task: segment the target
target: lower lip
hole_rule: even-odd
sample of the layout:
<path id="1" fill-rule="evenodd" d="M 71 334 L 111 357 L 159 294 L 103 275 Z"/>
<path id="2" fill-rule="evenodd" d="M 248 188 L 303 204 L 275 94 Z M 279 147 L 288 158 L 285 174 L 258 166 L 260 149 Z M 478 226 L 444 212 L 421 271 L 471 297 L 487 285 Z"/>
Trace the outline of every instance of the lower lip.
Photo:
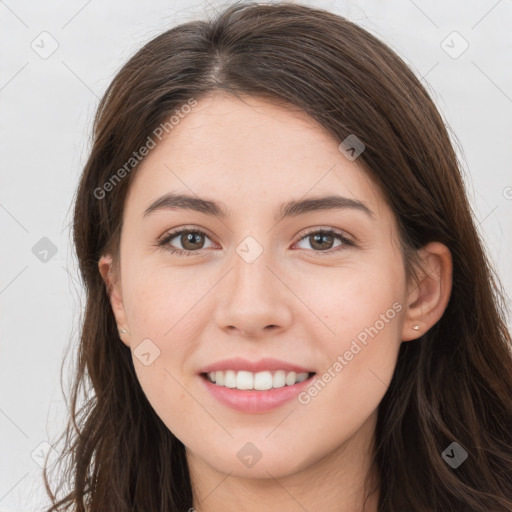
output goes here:
<path id="1" fill-rule="evenodd" d="M 305 388 L 313 381 L 314 375 L 302 382 L 290 386 L 286 386 L 262 391 L 258 390 L 240 390 L 236 388 L 230 388 L 214 384 L 207 378 L 202 375 L 199 377 L 208 391 L 221 403 L 236 410 L 248 413 L 259 413 L 269 411 L 275 409 L 292 400 Z"/>

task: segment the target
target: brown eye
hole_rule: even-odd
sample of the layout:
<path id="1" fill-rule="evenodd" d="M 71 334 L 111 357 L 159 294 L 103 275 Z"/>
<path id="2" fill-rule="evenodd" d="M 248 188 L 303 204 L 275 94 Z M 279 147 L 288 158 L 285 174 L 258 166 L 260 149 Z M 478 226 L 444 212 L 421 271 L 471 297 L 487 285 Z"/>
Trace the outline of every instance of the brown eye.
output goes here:
<path id="1" fill-rule="evenodd" d="M 308 241 L 312 251 L 322 254 L 331 254 L 343 249 L 347 246 L 351 246 L 355 245 L 343 235 L 331 229 L 327 230 L 317 229 L 316 231 L 312 231 L 301 238 L 300 242 L 306 240 Z M 337 240 L 340 242 L 335 246 Z"/>
<path id="2" fill-rule="evenodd" d="M 196 232 L 185 232 L 180 235 L 180 241 L 184 249 L 189 250 L 194 250 L 201 249 L 204 243 L 203 236 L 203 234 Z"/>
<path id="3" fill-rule="evenodd" d="M 176 253 L 182 255 L 190 255 L 199 254 L 205 247 L 205 240 L 209 238 L 205 232 L 197 229 L 182 229 L 182 230 L 171 232 L 160 241 L 157 245 L 172 253 Z"/>
<path id="4" fill-rule="evenodd" d="M 315 234 L 313 235 L 309 235 L 311 242 L 311 246 L 316 249 L 321 250 L 326 250 L 332 248 L 332 244 L 334 243 L 335 238 L 333 235 L 325 234 Z"/>

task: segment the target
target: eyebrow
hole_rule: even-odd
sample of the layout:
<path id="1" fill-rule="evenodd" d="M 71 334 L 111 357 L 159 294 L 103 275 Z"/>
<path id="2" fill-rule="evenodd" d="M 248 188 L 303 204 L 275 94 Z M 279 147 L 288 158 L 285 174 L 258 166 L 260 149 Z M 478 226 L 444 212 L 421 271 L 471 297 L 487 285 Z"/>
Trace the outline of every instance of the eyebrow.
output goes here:
<path id="1" fill-rule="evenodd" d="M 323 210 L 348 209 L 354 209 L 362 212 L 374 219 L 374 214 L 363 202 L 354 199 L 336 195 L 328 195 L 326 196 L 316 197 L 284 203 L 275 217 L 275 221 L 280 221 L 286 217 L 292 217 L 311 212 Z M 146 217 L 158 211 L 182 209 L 195 211 L 222 219 L 226 219 L 229 215 L 228 210 L 222 205 L 214 201 L 209 200 L 184 194 L 179 194 L 170 192 L 156 199 L 144 212 L 143 216 Z"/>

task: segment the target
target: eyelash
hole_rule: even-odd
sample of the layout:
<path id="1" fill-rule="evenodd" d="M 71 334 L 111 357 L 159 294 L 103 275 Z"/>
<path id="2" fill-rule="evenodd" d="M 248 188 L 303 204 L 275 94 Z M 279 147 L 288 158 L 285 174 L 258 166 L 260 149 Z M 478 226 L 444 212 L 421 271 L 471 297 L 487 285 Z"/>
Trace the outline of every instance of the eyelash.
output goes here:
<path id="1" fill-rule="evenodd" d="M 208 234 L 201 229 L 193 228 L 184 228 L 166 234 L 161 240 L 157 241 L 156 245 L 162 249 L 178 256 L 187 256 L 200 255 L 204 252 L 203 250 L 191 251 L 187 251 L 171 247 L 168 243 L 176 237 L 185 233 L 193 233 L 203 235 L 209 238 Z M 333 249 L 320 251 L 314 250 L 309 251 L 323 256 L 332 254 L 347 248 L 347 246 L 352 247 L 356 245 L 339 232 L 333 229 L 314 228 L 303 235 L 298 241 L 299 242 L 308 237 L 314 234 L 327 235 L 332 235 L 343 243 L 337 247 Z"/>

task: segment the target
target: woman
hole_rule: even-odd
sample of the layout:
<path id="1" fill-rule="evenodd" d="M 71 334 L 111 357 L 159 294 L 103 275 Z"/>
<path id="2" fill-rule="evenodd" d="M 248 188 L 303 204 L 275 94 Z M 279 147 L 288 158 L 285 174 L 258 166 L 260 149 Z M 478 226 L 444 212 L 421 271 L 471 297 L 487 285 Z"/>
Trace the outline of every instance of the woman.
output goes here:
<path id="1" fill-rule="evenodd" d="M 439 113 L 417 78 L 394 52 L 360 27 L 334 14 L 300 4 L 233 4 L 211 21 L 184 23 L 149 42 L 119 72 L 103 97 L 95 120 L 94 143 L 78 189 L 74 220 L 74 240 L 87 296 L 66 444 L 71 492 L 59 500 L 52 494 L 53 510 L 100 511 L 335 510 L 339 512 L 508 511 L 512 509 L 512 354 L 498 285 L 476 231 L 454 151 Z M 78 410 L 78 389 L 92 383 L 85 405 Z"/>

